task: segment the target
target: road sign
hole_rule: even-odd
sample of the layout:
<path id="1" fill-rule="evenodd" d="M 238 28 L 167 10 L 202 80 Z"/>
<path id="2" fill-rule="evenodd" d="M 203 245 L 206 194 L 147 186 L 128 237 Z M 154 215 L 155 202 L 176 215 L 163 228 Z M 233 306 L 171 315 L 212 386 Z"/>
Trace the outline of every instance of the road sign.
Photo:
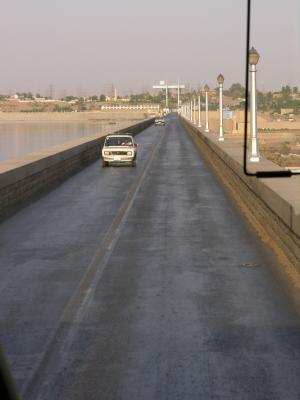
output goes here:
<path id="1" fill-rule="evenodd" d="M 231 111 L 225 111 L 224 115 L 225 119 L 229 120 L 233 119 L 233 112 Z"/>

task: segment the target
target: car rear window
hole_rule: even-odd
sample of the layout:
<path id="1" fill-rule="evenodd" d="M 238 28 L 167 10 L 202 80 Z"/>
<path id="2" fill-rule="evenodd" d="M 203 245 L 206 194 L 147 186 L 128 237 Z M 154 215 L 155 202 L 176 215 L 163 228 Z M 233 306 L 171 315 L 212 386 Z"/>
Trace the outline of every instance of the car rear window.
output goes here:
<path id="1" fill-rule="evenodd" d="M 133 145 L 133 141 L 132 138 L 128 137 L 110 137 L 105 140 L 105 146 L 131 146 Z"/>

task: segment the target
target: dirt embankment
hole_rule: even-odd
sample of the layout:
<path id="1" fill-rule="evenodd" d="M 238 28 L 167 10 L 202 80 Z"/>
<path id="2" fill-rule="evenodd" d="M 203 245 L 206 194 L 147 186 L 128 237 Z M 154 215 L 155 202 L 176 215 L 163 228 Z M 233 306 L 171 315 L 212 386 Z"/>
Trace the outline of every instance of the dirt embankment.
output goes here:
<path id="1" fill-rule="evenodd" d="M 300 133 L 296 131 L 290 131 L 276 132 L 269 131 L 271 132 L 258 132 L 259 151 L 262 156 L 268 159 L 278 165 L 282 167 L 293 168 L 300 168 Z M 228 137 L 232 142 L 236 143 L 243 144 L 244 136 L 241 134 L 225 134 L 225 138 Z"/>

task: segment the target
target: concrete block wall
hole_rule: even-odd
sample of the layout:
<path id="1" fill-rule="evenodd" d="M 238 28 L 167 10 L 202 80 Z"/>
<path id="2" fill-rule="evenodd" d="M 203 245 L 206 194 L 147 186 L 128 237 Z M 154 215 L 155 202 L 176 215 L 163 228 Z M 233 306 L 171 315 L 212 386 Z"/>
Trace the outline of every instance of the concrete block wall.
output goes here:
<path id="1" fill-rule="evenodd" d="M 101 137 L 85 137 L 53 147 L 40 152 L 31 154 L 10 162 L 6 162 L 0 169 L 0 217 L 4 217 L 13 211 L 17 206 L 39 194 L 48 190 L 56 185 L 85 166 L 100 158 L 100 152 L 104 141 L 105 135 Z M 140 132 L 153 123 L 154 119 L 153 117 L 121 130 L 118 132 L 129 132 L 134 135 Z"/>
<path id="2" fill-rule="evenodd" d="M 300 177 L 271 179 L 261 179 L 245 176 L 242 163 L 242 146 L 230 146 L 224 142 L 218 143 L 216 134 L 208 134 L 196 127 L 184 118 L 180 117 L 180 120 L 183 126 L 189 133 L 197 146 L 218 177 L 228 189 L 237 204 L 252 222 L 261 227 L 260 232 L 264 232 L 265 236 L 263 239 L 268 242 L 272 242 L 272 246 L 278 250 L 277 254 L 282 254 L 289 263 L 300 272 L 300 194 L 299 186 L 300 182 Z M 264 161 L 266 168 L 280 169 L 268 161 Z M 264 166 L 259 167 L 263 170 Z"/>

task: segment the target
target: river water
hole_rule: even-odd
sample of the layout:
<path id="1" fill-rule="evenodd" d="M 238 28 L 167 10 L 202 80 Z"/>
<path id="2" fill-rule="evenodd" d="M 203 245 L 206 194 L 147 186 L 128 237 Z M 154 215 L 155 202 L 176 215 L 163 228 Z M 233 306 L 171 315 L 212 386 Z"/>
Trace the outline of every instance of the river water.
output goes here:
<path id="1" fill-rule="evenodd" d="M 102 133 L 110 133 L 129 125 L 133 125 L 136 121 L 129 121 L 115 122 L 107 121 L 67 122 L 12 122 L 0 124 L 0 162 L 6 160 L 14 159 L 33 152 L 48 148 L 52 146 L 76 139 L 85 136 L 94 135 Z"/>

